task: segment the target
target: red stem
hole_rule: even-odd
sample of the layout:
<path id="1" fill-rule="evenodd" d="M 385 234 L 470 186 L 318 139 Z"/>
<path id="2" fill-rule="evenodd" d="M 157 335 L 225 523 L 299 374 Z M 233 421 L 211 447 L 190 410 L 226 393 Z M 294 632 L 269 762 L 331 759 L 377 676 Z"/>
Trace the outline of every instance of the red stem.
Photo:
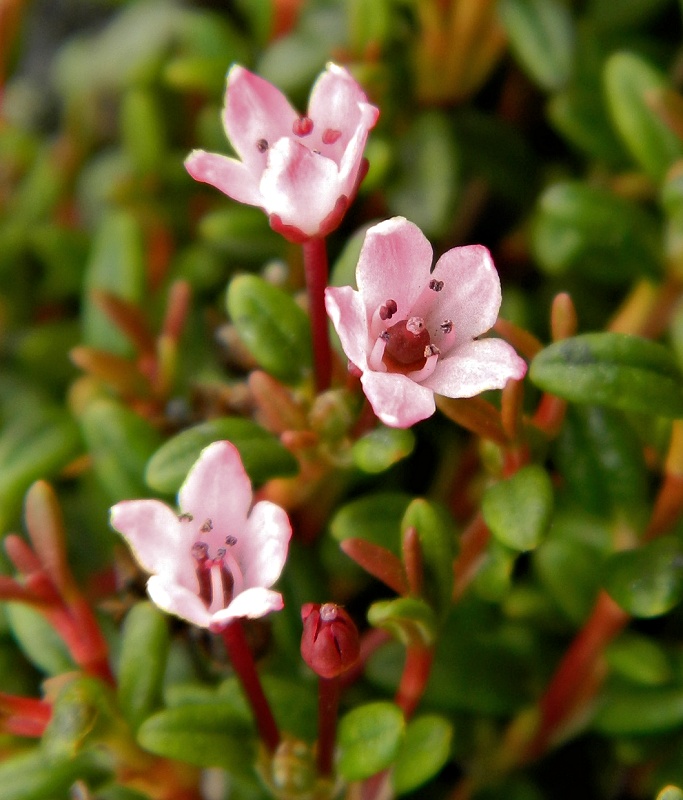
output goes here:
<path id="1" fill-rule="evenodd" d="M 395 700 L 396 704 L 403 710 L 406 719 L 412 716 L 420 701 L 426 687 L 430 674 L 433 658 L 433 648 L 418 644 L 414 644 L 407 647 L 405 664 Z"/>
<path id="2" fill-rule="evenodd" d="M 240 620 L 235 620 L 220 631 L 225 647 L 252 709 L 260 737 L 272 754 L 280 743 L 280 735 L 278 727 L 260 682 L 253 657 L 251 652 Z"/>
<path id="3" fill-rule="evenodd" d="M 336 737 L 337 720 L 340 690 L 340 683 L 339 676 L 331 678 L 319 678 L 318 734 L 318 744 L 317 761 L 320 776 L 329 776 L 332 772 L 333 757 Z"/>
<path id="4" fill-rule="evenodd" d="M 320 393 L 328 389 L 331 381 L 332 363 L 327 314 L 325 307 L 324 295 L 328 276 L 328 265 L 325 238 L 312 238 L 307 240 L 302 244 L 308 297 L 308 302 L 311 327 L 314 364 L 314 373 L 316 390 Z"/>

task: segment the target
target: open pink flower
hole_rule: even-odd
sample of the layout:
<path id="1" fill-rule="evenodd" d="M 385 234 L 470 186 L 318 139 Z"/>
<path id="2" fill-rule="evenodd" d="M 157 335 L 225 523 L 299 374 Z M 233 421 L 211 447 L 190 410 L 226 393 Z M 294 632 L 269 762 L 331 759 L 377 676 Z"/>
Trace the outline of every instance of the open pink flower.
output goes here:
<path id="1" fill-rule="evenodd" d="M 237 450 L 229 441 L 218 441 L 206 447 L 192 468 L 178 494 L 179 514 L 160 501 L 152 499 L 123 501 L 111 508 L 111 525 L 125 536 L 139 564 L 152 574 L 147 583 L 148 594 L 160 608 L 199 626 L 220 630 L 236 617 L 259 617 L 283 607 L 282 595 L 269 589 L 278 578 L 285 562 L 291 531 L 289 520 L 283 509 L 268 501 L 257 502 L 251 510 L 252 488 Z"/>
<path id="2" fill-rule="evenodd" d="M 199 150 L 193 151 L 184 164 L 195 180 L 211 184 L 237 201 L 261 207 L 269 215 L 271 226 L 293 241 L 300 242 L 312 237 L 325 235 L 336 228 L 356 191 L 365 169 L 363 153 L 368 133 L 375 123 L 380 111 L 369 103 L 361 88 L 346 69 L 330 63 L 313 87 L 307 116 L 300 116 L 274 85 L 236 64 L 229 70 L 223 120 L 226 133 L 240 160 Z"/>
<path id="3" fill-rule="evenodd" d="M 326 288 L 326 306 L 350 362 L 360 371 L 364 391 L 378 417 L 388 426 L 407 427 L 433 414 L 435 410 L 434 392 L 450 397 L 470 397 L 488 389 L 502 388 L 510 378 L 520 379 L 526 373 L 526 365 L 509 344 L 498 338 L 476 339 L 495 324 L 501 301 L 500 282 L 488 250 L 478 245 L 455 248 L 442 255 L 431 273 L 432 248 L 418 227 L 402 217 L 396 217 L 371 227 L 366 235 L 356 272 L 358 291 L 350 287 Z"/>

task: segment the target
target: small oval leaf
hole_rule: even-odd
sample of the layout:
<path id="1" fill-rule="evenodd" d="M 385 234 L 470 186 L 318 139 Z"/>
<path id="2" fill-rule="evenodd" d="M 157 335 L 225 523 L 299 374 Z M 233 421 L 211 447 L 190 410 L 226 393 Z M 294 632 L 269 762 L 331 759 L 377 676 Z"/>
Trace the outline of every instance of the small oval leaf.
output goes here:
<path id="1" fill-rule="evenodd" d="M 163 444 L 150 459 L 146 468 L 145 479 L 149 487 L 161 493 L 176 494 L 203 449 L 213 442 L 220 440 L 230 440 L 239 451 L 245 468 L 254 485 L 258 485 L 275 476 L 290 476 L 296 474 L 298 467 L 296 459 L 280 442 L 276 437 L 250 420 L 236 417 L 226 417 L 205 422 L 182 431 Z"/>
<path id="2" fill-rule="evenodd" d="M 411 721 L 406 730 L 405 737 L 401 744 L 392 777 L 392 782 L 396 793 L 400 795 L 414 790 L 435 776 L 448 760 L 453 732 L 452 726 L 445 718 L 435 715 L 425 715 Z"/>
<path id="3" fill-rule="evenodd" d="M 554 343 L 540 352 L 531 363 L 529 375 L 533 383 L 543 390 L 573 402 L 603 405 L 615 408 L 677 418 L 683 416 L 683 379 L 673 356 L 664 346 L 636 336 L 605 332 L 579 335 Z"/>
<path id="4" fill-rule="evenodd" d="M 376 702 L 360 706 L 347 713 L 340 721 L 338 731 L 338 739 L 339 757 L 337 765 L 340 775 L 347 781 L 363 780 L 390 766 L 395 761 L 404 732 L 404 721 L 402 713 L 398 707 L 388 702 Z"/>
<path id="5" fill-rule="evenodd" d="M 551 481 L 544 469 L 536 465 L 530 465 L 518 471 L 513 477 L 499 482 L 488 488 L 483 497 L 482 510 L 485 521 L 498 541 L 506 546 L 522 552 L 531 550 L 538 546 L 547 532 L 551 520 L 553 508 L 553 493 Z"/>
<path id="6" fill-rule="evenodd" d="M 286 383 L 297 383 L 309 375 L 311 366 L 311 343 L 309 321 L 306 314 L 287 293 L 254 275 L 241 275 L 232 280 L 228 289 L 227 302 L 228 311 L 244 344 L 263 369 Z"/>

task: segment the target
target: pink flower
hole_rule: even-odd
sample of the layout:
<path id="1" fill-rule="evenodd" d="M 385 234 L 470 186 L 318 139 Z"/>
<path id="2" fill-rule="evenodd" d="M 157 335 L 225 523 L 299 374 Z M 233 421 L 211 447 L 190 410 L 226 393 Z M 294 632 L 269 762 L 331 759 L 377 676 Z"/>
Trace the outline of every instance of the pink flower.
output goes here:
<path id="1" fill-rule="evenodd" d="M 237 450 L 229 441 L 218 441 L 205 448 L 192 468 L 178 494 L 180 515 L 160 501 L 151 499 L 123 501 L 111 508 L 111 525 L 123 534 L 141 566 L 152 574 L 147 583 L 149 596 L 162 609 L 199 626 L 220 630 L 236 617 L 259 617 L 283 607 L 282 596 L 269 588 L 278 579 L 286 559 L 291 527 L 285 511 L 275 504 L 265 501 L 257 502 L 251 510 L 252 488 Z"/>
<path id="2" fill-rule="evenodd" d="M 361 88 L 345 69 L 330 63 L 313 87 L 307 116 L 300 116 L 275 86 L 237 64 L 229 70 L 223 121 L 227 136 L 241 160 L 199 150 L 193 151 L 184 163 L 192 178 L 212 185 L 237 201 L 261 207 L 269 216 L 271 226 L 292 241 L 301 242 L 311 237 L 324 236 L 338 226 L 366 170 L 363 153 L 368 133 L 375 123 L 380 111 L 369 103 Z"/>
<path id="3" fill-rule="evenodd" d="M 407 427 L 433 414 L 435 410 L 434 392 L 450 397 L 470 397 L 489 389 L 502 388 L 510 378 L 520 379 L 526 373 L 526 365 L 509 344 L 498 338 L 476 339 L 495 324 L 501 301 L 500 282 L 488 250 L 478 245 L 455 248 L 444 253 L 431 273 L 432 251 L 430 244 L 417 226 L 403 218 L 396 217 L 371 227 L 366 235 L 356 272 L 358 292 L 350 287 L 326 289 L 326 306 L 349 360 L 360 372 L 363 389 L 377 416 L 388 426 Z"/>

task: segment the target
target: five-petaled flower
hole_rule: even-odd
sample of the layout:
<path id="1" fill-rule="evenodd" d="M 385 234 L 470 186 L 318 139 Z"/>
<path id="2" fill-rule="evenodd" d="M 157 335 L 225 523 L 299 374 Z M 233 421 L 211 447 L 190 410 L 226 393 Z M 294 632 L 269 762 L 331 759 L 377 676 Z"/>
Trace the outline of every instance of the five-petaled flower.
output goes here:
<path id="1" fill-rule="evenodd" d="M 418 227 L 404 218 L 396 217 L 371 227 L 366 235 L 356 272 L 358 291 L 350 287 L 326 289 L 326 306 L 350 362 L 360 372 L 363 389 L 377 416 L 388 426 L 407 427 L 433 414 L 435 410 L 434 392 L 450 397 L 470 397 L 489 389 L 503 388 L 510 378 L 521 379 L 527 366 L 510 345 L 498 338 L 476 339 L 495 324 L 501 301 L 500 282 L 488 250 L 478 245 L 453 248 L 440 257 L 432 273 L 432 248 Z"/>
<path id="2" fill-rule="evenodd" d="M 218 441 L 206 447 L 192 468 L 178 494 L 179 514 L 160 501 L 152 499 L 122 501 L 111 509 L 111 525 L 125 536 L 139 564 L 152 574 L 147 583 L 148 594 L 160 608 L 199 626 L 219 630 L 238 617 L 259 617 L 283 607 L 282 596 L 270 588 L 280 575 L 286 558 L 291 528 L 286 512 L 272 502 L 260 501 L 251 508 L 252 488 L 238 452 L 230 442 Z"/>
<path id="3" fill-rule="evenodd" d="M 361 88 L 346 69 L 330 63 L 313 86 L 307 116 L 299 115 L 280 91 L 269 82 L 238 65 L 233 66 L 228 73 L 223 121 L 227 136 L 241 160 L 199 150 L 193 151 L 185 162 L 188 171 L 195 179 L 212 185 L 237 201 L 261 207 L 268 214 L 271 226 L 292 241 L 301 242 L 313 237 L 326 235 L 337 227 L 355 193 L 367 167 L 363 154 L 368 132 L 375 124 L 379 111 L 369 103 Z"/>

